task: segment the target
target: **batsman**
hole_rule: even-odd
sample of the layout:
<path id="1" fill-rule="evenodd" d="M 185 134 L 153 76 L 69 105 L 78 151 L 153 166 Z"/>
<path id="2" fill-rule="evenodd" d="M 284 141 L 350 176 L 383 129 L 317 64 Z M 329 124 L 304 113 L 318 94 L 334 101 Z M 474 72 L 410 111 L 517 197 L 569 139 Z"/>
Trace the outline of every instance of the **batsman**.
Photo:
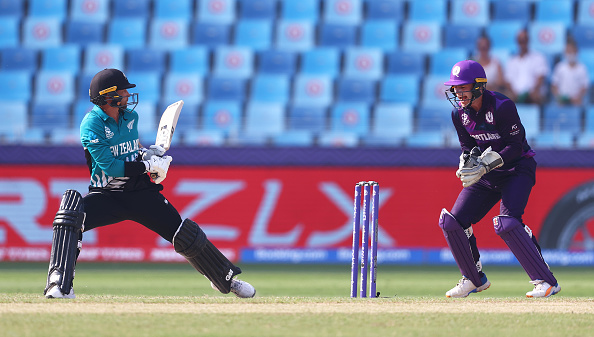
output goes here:
<path id="1" fill-rule="evenodd" d="M 475 61 L 466 60 L 456 63 L 452 68 L 446 91 L 446 97 L 454 107 L 451 115 L 462 150 L 456 176 L 461 180 L 463 188 L 450 212 L 443 208 L 439 220 L 439 224 L 462 275 L 458 284 L 446 293 L 446 297 L 466 297 L 471 293 L 480 292 L 487 289 L 491 284 L 483 271 L 476 239 L 472 225 L 478 223 L 500 200 L 500 215 L 493 218 L 494 231 L 502 238 L 527 273 L 534 288 L 526 293 L 526 297 L 548 297 L 559 292 L 561 288 L 543 257 L 535 235 L 528 226 L 523 223 L 522 218 L 532 188 L 535 184 L 535 172 L 536 168 L 535 153 L 528 144 L 524 127 L 521 122 L 514 102 L 500 93 L 486 90 L 487 79 L 483 67 Z"/>
<path id="2" fill-rule="evenodd" d="M 234 278 L 242 271 L 227 259 L 208 239 L 200 226 L 190 219 L 182 219 L 178 211 L 162 194 L 163 187 L 161 183 L 166 178 L 172 157 L 165 155 L 165 148 L 154 144 L 147 149 L 140 146 L 138 135 L 139 114 L 135 110 L 139 94 L 127 92 L 136 85 L 131 84 L 122 71 L 115 69 L 104 69 L 96 74 L 91 81 L 89 90 L 90 100 L 96 106 L 81 120 L 80 135 L 90 175 L 89 192 L 84 197 L 76 190 L 66 190 L 53 223 L 53 239 L 47 281 L 44 294 L 48 298 L 74 298 L 73 282 L 76 262 L 82 245 L 83 233 L 93 229 L 127 220 L 135 221 L 172 243 L 175 251 L 186 258 L 190 264 L 210 281 L 213 288 L 225 294 L 231 292 L 241 298 L 253 297 L 256 291 L 251 284 Z M 148 175 L 153 173 L 154 181 Z"/>

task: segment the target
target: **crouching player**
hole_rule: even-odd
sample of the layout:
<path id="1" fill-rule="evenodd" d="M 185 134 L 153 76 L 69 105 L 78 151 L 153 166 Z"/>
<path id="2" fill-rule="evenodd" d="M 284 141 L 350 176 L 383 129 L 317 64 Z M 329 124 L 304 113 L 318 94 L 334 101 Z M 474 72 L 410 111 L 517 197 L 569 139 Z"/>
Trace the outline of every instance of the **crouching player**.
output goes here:
<path id="1" fill-rule="evenodd" d="M 161 193 L 163 187 L 160 183 L 165 179 L 172 157 L 164 156 L 165 151 L 162 147 L 154 145 L 147 149 L 140 148 L 137 130 L 139 115 L 134 109 L 137 102 L 137 94 L 130 94 L 127 90 L 135 87 L 122 72 L 116 69 L 105 69 L 96 74 L 90 84 L 90 100 L 96 105 L 85 117 L 81 124 L 80 133 L 91 178 L 88 194 L 83 197 L 79 192 L 72 190 L 65 191 L 53 224 L 53 240 L 47 280 L 44 295 L 48 298 L 74 298 L 73 283 L 76 262 L 81 246 L 83 232 L 99 227 L 127 220 L 135 221 L 172 243 L 176 252 L 185 257 L 192 266 L 210 280 L 213 288 L 225 294 L 232 292 L 240 298 L 254 297 L 256 291 L 249 283 L 234 278 L 242 271 L 228 260 L 208 239 L 200 227 L 190 219 L 182 220 L 178 212 Z M 157 175 L 153 183 L 147 173 L 153 173 Z"/>
<path id="2" fill-rule="evenodd" d="M 477 61 L 465 60 L 454 64 L 447 86 L 446 97 L 453 104 L 452 119 L 463 151 L 456 175 L 462 182 L 463 187 L 450 213 L 444 208 L 440 214 L 439 224 L 463 277 L 455 287 L 446 292 L 446 297 L 466 297 L 471 293 L 483 291 L 489 287 L 490 283 L 482 269 L 476 238 L 473 233 L 472 225 L 480 221 L 496 203 L 500 201 L 500 214 L 493 219 L 495 232 L 502 238 L 529 276 L 534 289 L 526 293 L 526 297 L 548 297 L 559 292 L 561 288 L 543 258 L 535 236 L 530 229 L 521 221 L 531 190 L 535 183 L 536 162 L 534 158 L 535 153 L 527 143 L 525 132 L 514 103 L 502 94 L 486 90 L 487 77 L 483 68 Z"/>

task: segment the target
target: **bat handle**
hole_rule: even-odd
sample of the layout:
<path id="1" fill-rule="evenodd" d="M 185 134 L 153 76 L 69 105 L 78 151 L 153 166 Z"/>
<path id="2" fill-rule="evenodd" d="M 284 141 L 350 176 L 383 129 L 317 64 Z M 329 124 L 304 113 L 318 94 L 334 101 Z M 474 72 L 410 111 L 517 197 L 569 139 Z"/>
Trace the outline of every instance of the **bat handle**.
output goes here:
<path id="1" fill-rule="evenodd" d="M 158 174 L 156 173 L 150 173 L 150 176 L 154 181 L 157 177 L 158 179 Z"/>

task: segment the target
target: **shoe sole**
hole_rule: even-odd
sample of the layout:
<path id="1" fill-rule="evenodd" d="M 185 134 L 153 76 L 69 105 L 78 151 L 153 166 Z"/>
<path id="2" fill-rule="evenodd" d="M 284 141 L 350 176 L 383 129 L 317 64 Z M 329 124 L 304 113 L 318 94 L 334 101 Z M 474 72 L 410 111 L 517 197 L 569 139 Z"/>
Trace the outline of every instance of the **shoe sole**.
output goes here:
<path id="1" fill-rule="evenodd" d="M 531 295 L 526 295 L 527 298 L 546 298 L 557 294 L 562 290 L 560 289 L 556 292 L 551 290 L 553 290 L 553 287 L 550 287 L 547 291 L 544 296 L 539 297 L 535 297 Z"/>

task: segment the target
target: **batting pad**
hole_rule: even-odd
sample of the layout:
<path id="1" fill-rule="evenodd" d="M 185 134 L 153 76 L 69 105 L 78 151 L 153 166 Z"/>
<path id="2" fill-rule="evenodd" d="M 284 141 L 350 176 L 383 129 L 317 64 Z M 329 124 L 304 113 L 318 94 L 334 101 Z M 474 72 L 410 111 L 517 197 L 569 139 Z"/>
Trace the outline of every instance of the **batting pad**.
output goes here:
<path id="1" fill-rule="evenodd" d="M 502 238 L 513 253 L 528 275 L 531 280 L 544 280 L 552 286 L 556 285 L 557 281 L 548 267 L 532 239 L 526 230 L 524 225 L 517 219 L 511 216 L 501 215 L 493 218 L 495 232 Z"/>
<path id="2" fill-rule="evenodd" d="M 439 225 L 442 229 L 443 233 L 461 273 L 469 279 L 476 287 L 480 287 L 483 284 L 475 263 L 467 234 L 457 220 L 444 207 L 440 215 Z"/>
<path id="3" fill-rule="evenodd" d="M 234 276 L 241 273 L 241 269 L 235 266 L 207 239 L 206 235 L 196 223 L 189 219 L 185 219 L 180 226 L 174 236 L 173 243 L 176 252 L 185 257 L 194 268 L 209 279 L 217 288 L 220 292 L 226 294 L 230 292 L 231 288 L 231 281 Z"/>

